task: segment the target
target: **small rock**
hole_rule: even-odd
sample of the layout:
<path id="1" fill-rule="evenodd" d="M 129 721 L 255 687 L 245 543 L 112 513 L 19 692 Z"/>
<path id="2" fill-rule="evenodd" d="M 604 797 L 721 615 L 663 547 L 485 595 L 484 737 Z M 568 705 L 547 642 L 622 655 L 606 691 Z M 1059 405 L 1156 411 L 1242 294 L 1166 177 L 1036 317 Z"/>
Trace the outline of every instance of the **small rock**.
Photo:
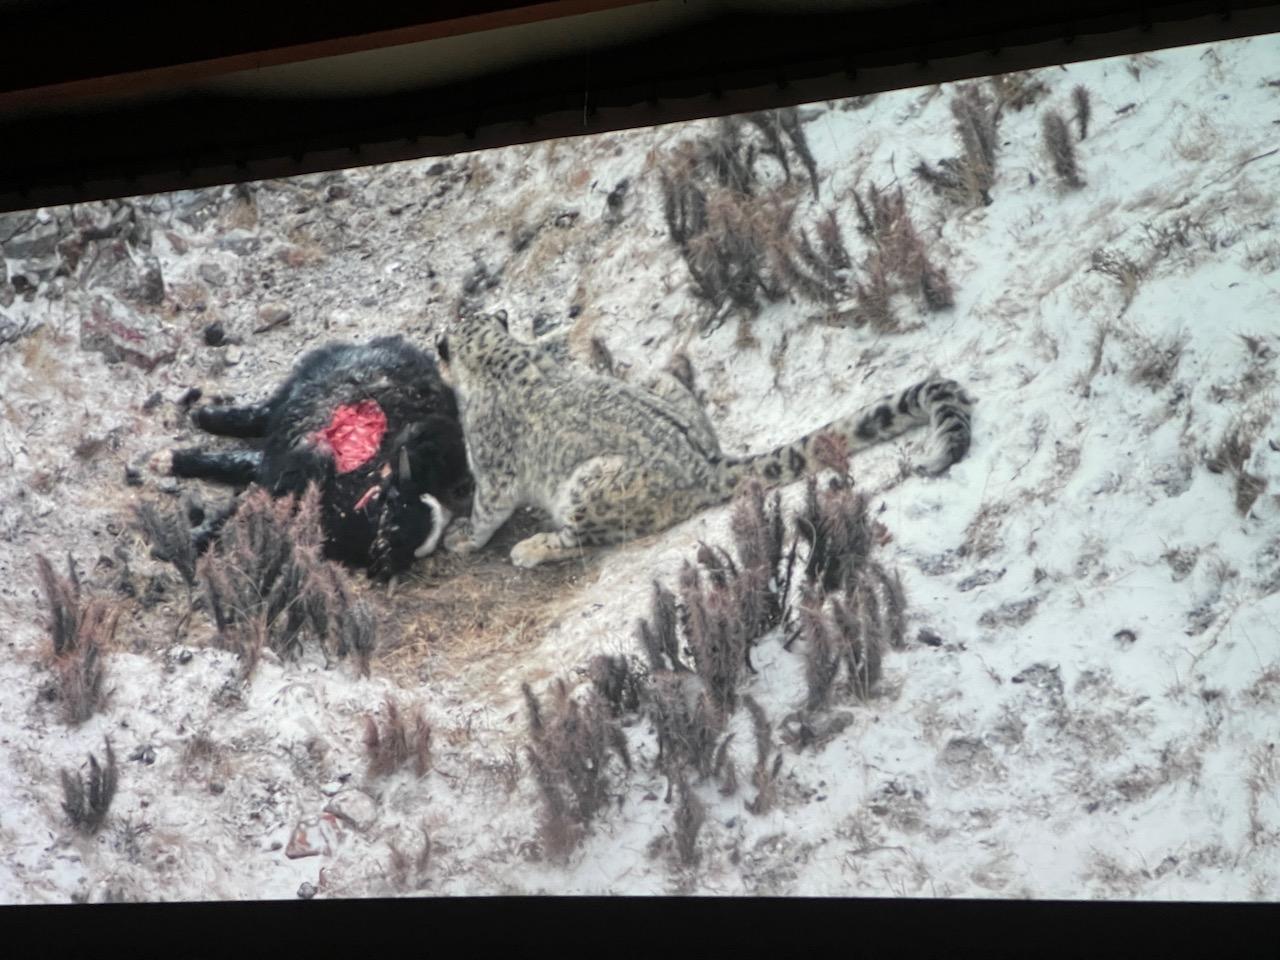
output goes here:
<path id="1" fill-rule="evenodd" d="M 6 257 L 13 259 L 22 259 L 44 257 L 55 254 L 60 232 L 57 222 L 52 220 L 47 223 L 36 222 L 17 234 L 0 243 L 0 248 Z"/>
<path id="2" fill-rule="evenodd" d="M 208 784 L 208 790 L 211 795 L 221 795 L 225 789 L 225 785 L 217 781 L 210 781 Z"/>
<path id="3" fill-rule="evenodd" d="M 330 185 L 326 188 L 325 195 L 326 202 L 332 202 L 350 197 L 350 189 L 347 185 L 339 183 L 335 183 Z"/>
<path id="4" fill-rule="evenodd" d="M 431 165 L 426 171 L 426 176 L 440 176 L 448 170 L 448 165 L 443 162 L 438 162 Z"/>
<path id="5" fill-rule="evenodd" d="M 378 805 L 369 795 L 358 789 L 347 789 L 325 806 L 324 811 L 336 817 L 362 833 L 373 825 L 378 816 Z"/>
<path id="6" fill-rule="evenodd" d="M 927 628 L 921 628 L 917 636 L 917 641 L 928 646 L 939 647 L 944 643 L 943 638 L 933 631 Z"/>
<path id="7" fill-rule="evenodd" d="M 261 240 L 254 235 L 246 236 L 223 236 L 214 241 L 214 247 L 232 252 L 239 256 L 244 256 L 255 252 L 261 247 Z"/>
<path id="8" fill-rule="evenodd" d="M 576 211 L 566 211 L 556 216 L 553 222 L 556 227 L 564 229 L 573 226 L 580 213 Z"/>
<path id="9" fill-rule="evenodd" d="M 568 315 L 569 319 L 575 319 L 581 314 L 582 310 L 581 305 L 575 304 L 569 308 Z"/>
<path id="10" fill-rule="evenodd" d="M 339 781 L 334 780 L 321 785 L 321 791 L 324 795 L 332 797 L 335 796 L 343 790 L 343 784 Z"/>
<path id="11" fill-rule="evenodd" d="M 124 473 L 124 480 L 127 486 L 140 486 L 144 482 L 140 471 L 134 467 L 126 465 Z"/>
<path id="12" fill-rule="evenodd" d="M 274 327 L 287 322 L 291 316 L 291 311 L 287 308 L 280 304 L 268 304 L 261 307 L 258 311 L 258 317 L 260 324 L 260 329 Z"/>
<path id="13" fill-rule="evenodd" d="M 226 339 L 225 330 L 220 322 L 214 322 L 205 327 L 203 333 L 203 337 L 205 344 L 212 347 L 216 347 L 222 345 Z"/>
<path id="14" fill-rule="evenodd" d="M 297 896 L 302 899 L 308 900 L 314 898 L 317 892 L 317 888 L 309 882 L 304 882 L 298 887 Z"/>
<path id="15" fill-rule="evenodd" d="M 152 255 L 148 255 L 142 258 L 142 262 L 139 268 L 137 282 L 130 287 L 128 293 L 131 298 L 147 304 L 155 305 L 163 302 L 165 293 L 163 276 L 158 258 Z"/>
<path id="16" fill-rule="evenodd" d="M 207 284 L 212 287 L 217 287 L 224 286 L 227 282 L 227 275 L 224 269 L 220 265 L 210 262 L 200 264 L 197 268 L 197 275 Z"/>
<path id="17" fill-rule="evenodd" d="M 234 366 L 241 362 L 243 358 L 243 350 L 239 346 L 233 345 L 228 347 L 224 356 L 224 363 L 228 366 Z"/>
<path id="18" fill-rule="evenodd" d="M 118 302 L 100 296 L 94 299 L 88 311 L 81 316 L 80 339 L 82 350 L 101 352 L 109 363 L 124 362 L 149 372 L 161 363 L 170 362 L 176 358 L 176 338 L 157 316 L 133 312 Z"/>
<path id="19" fill-rule="evenodd" d="M 147 398 L 142 405 L 143 412 L 150 412 L 158 407 L 163 398 L 162 391 L 156 390 Z"/>
<path id="20" fill-rule="evenodd" d="M 148 765 L 154 764 L 156 757 L 154 748 L 149 745 L 145 745 L 134 751 L 129 757 L 130 760 Z"/>
<path id="21" fill-rule="evenodd" d="M 184 665 L 188 663 L 192 660 L 193 656 L 192 652 L 187 648 L 180 649 L 175 658 L 178 663 Z"/>

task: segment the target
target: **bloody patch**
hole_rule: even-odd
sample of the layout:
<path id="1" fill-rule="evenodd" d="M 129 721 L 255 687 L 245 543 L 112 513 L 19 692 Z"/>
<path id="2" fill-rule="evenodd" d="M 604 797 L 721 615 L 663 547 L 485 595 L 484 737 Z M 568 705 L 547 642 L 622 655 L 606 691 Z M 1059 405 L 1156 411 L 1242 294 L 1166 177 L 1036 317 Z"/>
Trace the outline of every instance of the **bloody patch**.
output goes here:
<path id="1" fill-rule="evenodd" d="M 327 427 L 317 433 L 332 450 L 335 458 L 337 473 L 342 474 L 356 469 L 366 463 L 377 453 L 387 429 L 386 415 L 375 401 L 368 399 L 353 405 L 343 405 L 336 408 Z"/>

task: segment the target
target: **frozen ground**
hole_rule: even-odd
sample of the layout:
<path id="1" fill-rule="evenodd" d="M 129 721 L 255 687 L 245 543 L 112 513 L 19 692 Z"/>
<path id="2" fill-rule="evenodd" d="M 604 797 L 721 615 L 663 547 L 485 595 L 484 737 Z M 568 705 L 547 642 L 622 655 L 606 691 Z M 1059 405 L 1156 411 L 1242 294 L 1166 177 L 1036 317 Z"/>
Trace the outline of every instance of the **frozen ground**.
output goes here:
<path id="1" fill-rule="evenodd" d="M 700 335 L 705 314 L 663 216 L 660 174 L 680 142 L 715 129 L 711 121 L 132 202 L 164 283 L 162 296 L 135 295 L 149 359 L 109 363 L 88 326 L 147 265 L 135 244 L 118 261 L 86 255 L 61 277 L 7 235 L 66 237 L 114 204 L 5 220 L 0 384 L 0 901 L 291 898 L 307 883 L 323 896 L 553 892 L 1275 900 L 1280 868 L 1280 652 L 1280 425 L 1276 420 L 1276 355 L 1280 348 L 1280 38 L 1266 37 L 1035 72 L 1048 93 L 1024 110 L 1004 110 L 992 204 L 959 207 L 932 193 L 911 169 L 958 153 L 946 86 L 804 108 L 821 189 L 798 216 L 834 209 L 855 260 L 866 254 L 853 205 L 854 189 L 903 185 L 917 228 L 956 289 L 953 309 L 929 314 L 902 298 L 905 333 L 818 323 L 819 308 L 794 297 Z M 678 346 L 690 355 L 727 451 L 764 450 L 935 370 L 962 381 L 977 398 L 972 454 L 941 479 L 899 478 L 898 462 L 919 434 L 858 456 L 851 469 L 892 538 L 879 554 L 905 580 L 912 643 L 885 658 L 885 677 L 869 703 L 842 702 L 853 722 L 823 748 L 784 749 L 777 803 L 764 815 L 749 812 L 750 788 L 724 798 L 711 781 L 693 786 L 707 811 L 696 866 L 681 866 L 666 838 L 676 830 L 646 721 L 626 728 L 635 769 L 611 769 L 613 800 L 565 864 L 546 858 L 538 842 L 539 796 L 526 762 L 521 681 L 540 689 L 600 652 L 638 652 L 632 624 L 647 612 L 652 579 L 669 582 L 700 541 L 728 542 L 728 508 L 565 568 L 516 571 L 497 548 L 469 563 L 433 557 L 390 598 L 374 590 L 382 648 L 367 679 L 344 663 L 263 661 L 242 690 L 201 611 L 179 636 L 183 586 L 130 529 L 130 503 L 176 493 L 170 481 L 125 485 L 125 468 L 191 432 L 177 400 L 193 384 L 212 394 L 259 397 L 308 346 L 399 331 L 430 344 L 464 289 L 523 328 L 572 325 L 577 343 L 599 338 L 630 377 L 661 366 Z M 108 707 L 74 728 L 47 699 L 45 608 L 31 558 L 71 552 L 87 591 L 122 603 L 122 625 L 106 661 Z M 434 730 L 431 772 L 367 777 L 363 725 L 388 693 L 421 705 Z M 58 771 L 81 768 L 109 733 L 119 762 L 119 790 L 101 832 L 86 838 L 68 825 Z M 805 698 L 801 652 L 772 633 L 754 651 L 750 691 L 775 724 Z M 1088 88 L 1093 117 L 1077 151 L 1084 188 L 1064 189 L 1041 144 L 1044 111 L 1071 116 L 1075 85 Z M 1250 448 L 1235 468 L 1209 469 L 1237 427 Z M 422 870 L 393 870 L 392 845 L 413 857 L 427 832 L 432 854 Z M 240 344 L 208 347 L 201 332 L 215 320 Z M 752 735 L 739 714 L 735 746 L 750 769 Z M 299 826 L 317 855 L 285 856 Z"/>

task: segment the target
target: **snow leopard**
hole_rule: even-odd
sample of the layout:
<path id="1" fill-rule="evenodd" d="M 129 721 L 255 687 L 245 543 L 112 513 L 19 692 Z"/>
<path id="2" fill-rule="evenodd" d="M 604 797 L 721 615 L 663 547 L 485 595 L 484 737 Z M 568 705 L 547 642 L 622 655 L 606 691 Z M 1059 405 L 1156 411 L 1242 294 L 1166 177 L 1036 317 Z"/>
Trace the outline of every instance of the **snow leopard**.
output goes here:
<path id="1" fill-rule="evenodd" d="M 729 499 L 751 477 L 773 486 L 795 481 L 819 465 L 815 453 L 824 436 L 838 434 L 850 454 L 924 424 L 932 425 L 930 456 L 916 468 L 919 474 L 939 475 L 967 454 L 970 444 L 972 399 L 954 380 L 927 379 L 769 452 L 745 456 L 725 455 L 709 418 L 695 397 L 687 370 L 668 369 L 644 387 L 590 371 L 584 365 L 564 363 L 536 344 L 523 343 L 510 333 L 503 317 L 479 313 L 461 317 L 436 342 L 441 377 L 455 390 L 474 489 L 471 517 L 457 519 L 445 535 L 444 549 L 464 553 L 481 548 L 519 506 L 535 506 L 550 515 L 553 528 L 516 543 L 509 557 L 520 568 L 581 556 L 589 546 L 612 544 L 662 530 Z"/>

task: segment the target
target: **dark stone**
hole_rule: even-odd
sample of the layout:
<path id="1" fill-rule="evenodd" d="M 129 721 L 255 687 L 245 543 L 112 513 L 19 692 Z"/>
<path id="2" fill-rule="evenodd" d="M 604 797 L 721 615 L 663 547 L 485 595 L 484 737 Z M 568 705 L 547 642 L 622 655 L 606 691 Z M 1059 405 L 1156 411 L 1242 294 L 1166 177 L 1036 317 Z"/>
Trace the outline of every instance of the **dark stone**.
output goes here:
<path id="1" fill-rule="evenodd" d="M 149 412 L 155 409 L 160 403 L 162 399 L 162 392 L 157 390 L 152 393 L 142 405 L 142 411 Z"/>
<path id="2" fill-rule="evenodd" d="M 335 183 L 330 185 L 326 188 L 325 197 L 326 202 L 331 202 L 348 198 L 350 195 L 350 188 L 345 184 Z"/>
<path id="3" fill-rule="evenodd" d="M 188 407 L 201 398 L 202 392 L 200 388 L 196 387 L 192 387 L 187 389 L 179 399 L 178 404 L 184 408 Z"/>
<path id="4" fill-rule="evenodd" d="M 207 346 L 215 347 L 220 346 L 225 342 L 225 330 L 220 322 L 214 322 L 205 327 L 203 334 L 204 341 Z"/>
<path id="5" fill-rule="evenodd" d="M 448 170 L 448 165 L 443 162 L 438 162 L 431 165 L 426 171 L 426 176 L 440 176 Z"/>
<path id="6" fill-rule="evenodd" d="M 570 319 L 574 319 L 580 315 L 582 311 L 582 306 L 575 304 L 569 308 L 568 315 Z"/>
<path id="7" fill-rule="evenodd" d="M 917 641 L 925 645 L 936 647 L 942 646 L 944 642 L 942 637 L 933 631 L 927 628 L 921 628 L 917 636 Z"/>
<path id="8" fill-rule="evenodd" d="M 137 273 L 137 282 L 130 287 L 128 292 L 131 297 L 144 303 L 154 305 L 161 303 L 164 298 L 165 288 L 159 260 L 154 256 L 148 255 L 143 258 Z"/>
<path id="9" fill-rule="evenodd" d="M 124 473 L 124 479 L 127 486 L 140 486 L 143 482 L 142 474 L 139 470 L 131 466 L 126 465 Z"/>
<path id="10" fill-rule="evenodd" d="M 210 286 L 215 287 L 219 287 L 225 285 L 227 281 L 227 277 L 226 273 L 220 265 L 212 262 L 201 263 L 197 268 L 197 275 Z"/>
<path id="11" fill-rule="evenodd" d="M 60 230 L 56 220 L 43 224 L 36 221 L 19 233 L 0 243 L 0 248 L 7 257 L 14 259 L 40 258 L 55 254 L 60 235 Z"/>

